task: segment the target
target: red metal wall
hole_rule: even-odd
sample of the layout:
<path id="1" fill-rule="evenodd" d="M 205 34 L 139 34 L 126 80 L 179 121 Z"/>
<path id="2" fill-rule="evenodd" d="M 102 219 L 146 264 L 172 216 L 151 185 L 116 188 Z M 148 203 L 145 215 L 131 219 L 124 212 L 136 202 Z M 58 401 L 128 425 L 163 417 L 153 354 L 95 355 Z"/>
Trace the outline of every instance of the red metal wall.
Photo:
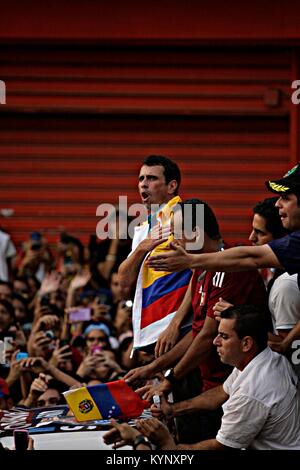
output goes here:
<path id="1" fill-rule="evenodd" d="M 30 231 L 42 229 L 52 242 L 61 228 L 66 228 L 86 242 L 90 233 L 94 233 L 97 222 L 96 209 L 101 202 L 118 202 L 118 195 L 129 195 L 129 202 L 138 202 L 137 176 L 141 160 L 150 153 L 161 153 L 175 159 L 180 164 L 183 174 L 182 196 L 187 197 L 200 197 L 210 202 L 219 217 L 224 237 L 231 241 L 244 240 L 249 231 L 251 208 L 258 200 L 268 195 L 263 186 L 264 179 L 280 175 L 294 162 L 291 150 L 291 115 L 290 86 L 293 75 L 293 54 L 290 47 L 206 47 L 104 46 L 30 45 L 10 44 L 0 50 L 0 78 L 7 83 L 7 105 L 0 107 L 0 208 L 14 208 L 14 216 L 1 222 L 13 235 L 17 242 L 25 238 Z"/>

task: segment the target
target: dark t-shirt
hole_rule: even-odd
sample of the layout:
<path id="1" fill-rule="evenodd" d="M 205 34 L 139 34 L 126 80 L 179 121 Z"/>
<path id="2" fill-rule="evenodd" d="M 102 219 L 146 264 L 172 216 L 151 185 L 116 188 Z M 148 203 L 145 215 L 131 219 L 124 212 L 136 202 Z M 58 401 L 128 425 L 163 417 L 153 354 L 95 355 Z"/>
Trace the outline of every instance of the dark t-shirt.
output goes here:
<path id="1" fill-rule="evenodd" d="M 202 330 L 206 317 L 215 318 L 213 310 L 213 307 L 220 297 L 232 304 L 251 304 L 260 306 L 266 310 L 267 304 L 267 295 L 263 280 L 258 271 L 254 270 L 249 271 L 228 273 L 220 272 L 208 272 L 201 270 L 195 270 L 192 279 L 192 303 L 194 312 L 193 325 L 193 333 L 194 337 Z M 208 357 L 199 365 L 203 382 L 203 392 L 224 382 L 232 369 L 221 362 L 214 345 Z"/>
<path id="2" fill-rule="evenodd" d="M 281 264 L 290 275 L 298 273 L 298 285 L 300 290 L 300 229 L 282 238 L 273 240 L 270 242 L 268 244 L 280 262 Z"/>

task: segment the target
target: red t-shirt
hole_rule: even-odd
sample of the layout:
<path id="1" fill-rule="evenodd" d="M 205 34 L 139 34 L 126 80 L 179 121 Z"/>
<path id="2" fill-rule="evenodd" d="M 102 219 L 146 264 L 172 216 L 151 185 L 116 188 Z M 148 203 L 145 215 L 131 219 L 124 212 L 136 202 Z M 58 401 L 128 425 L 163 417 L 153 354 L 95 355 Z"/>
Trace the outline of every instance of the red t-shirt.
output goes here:
<path id="1" fill-rule="evenodd" d="M 249 271 L 228 273 L 222 272 L 208 272 L 198 269 L 194 271 L 192 279 L 192 302 L 194 313 L 193 323 L 192 328 L 194 337 L 202 330 L 206 316 L 214 319 L 213 307 L 220 297 L 232 304 L 252 304 L 263 307 L 267 307 L 267 295 L 263 280 L 258 271 L 254 270 Z M 211 354 L 199 365 L 203 382 L 203 391 L 207 390 L 223 383 L 231 371 L 231 367 L 221 362 L 214 345 L 211 350 Z"/>

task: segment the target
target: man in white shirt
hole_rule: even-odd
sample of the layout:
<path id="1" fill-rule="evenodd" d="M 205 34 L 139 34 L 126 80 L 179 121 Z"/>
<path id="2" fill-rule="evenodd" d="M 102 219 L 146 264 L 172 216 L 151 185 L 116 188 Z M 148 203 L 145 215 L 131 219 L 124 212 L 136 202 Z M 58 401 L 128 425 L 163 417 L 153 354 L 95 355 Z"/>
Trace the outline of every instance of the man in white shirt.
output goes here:
<path id="1" fill-rule="evenodd" d="M 222 362 L 229 364 L 235 367 L 233 371 L 224 384 L 214 388 L 192 399 L 171 405 L 166 403 L 162 396 L 161 410 L 154 405 L 152 407 L 153 416 L 159 416 L 161 412 L 170 417 L 193 412 L 197 410 L 214 409 L 223 404 L 224 412 L 220 428 L 215 439 L 211 439 L 193 444 L 170 445 L 170 438 L 166 438 L 168 431 L 162 430 L 161 448 L 165 450 L 177 449 L 182 450 L 212 450 L 241 449 L 246 448 L 264 450 L 300 450 L 300 395 L 298 385 L 298 380 L 287 359 L 283 356 L 273 351 L 267 346 L 268 334 L 266 321 L 262 313 L 253 306 L 245 305 L 230 307 L 222 313 L 217 336 L 214 341 L 218 353 Z"/>

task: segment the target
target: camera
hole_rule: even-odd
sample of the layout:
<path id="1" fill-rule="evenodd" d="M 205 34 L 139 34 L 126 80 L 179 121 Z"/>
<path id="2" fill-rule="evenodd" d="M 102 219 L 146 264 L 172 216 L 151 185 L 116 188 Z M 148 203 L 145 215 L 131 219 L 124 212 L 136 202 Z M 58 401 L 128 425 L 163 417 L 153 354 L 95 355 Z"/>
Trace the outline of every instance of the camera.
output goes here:
<path id="1" fill-rule="evenodd" d="M 46 337 L 48 337 L 50 339 L 55 339 L 55 336 L 53 331 L 51 330 L 47 330 L 45 333 Z"/>

